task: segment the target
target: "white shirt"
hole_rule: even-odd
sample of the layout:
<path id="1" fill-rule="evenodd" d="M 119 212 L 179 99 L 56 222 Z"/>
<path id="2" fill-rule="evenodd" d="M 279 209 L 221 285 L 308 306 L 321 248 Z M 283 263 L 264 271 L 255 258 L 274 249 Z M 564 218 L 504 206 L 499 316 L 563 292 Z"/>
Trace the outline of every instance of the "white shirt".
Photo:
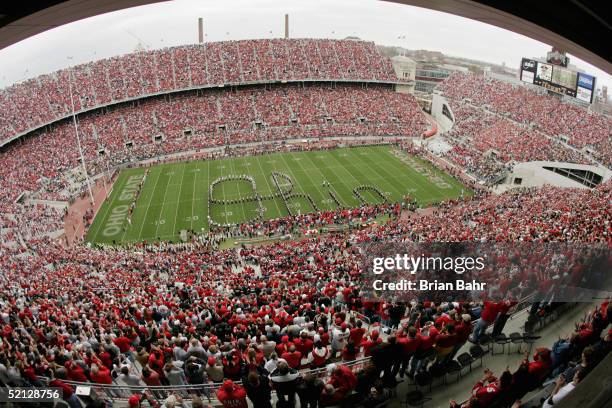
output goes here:
<path id="1" fill-rule="evenodd" d="M 559 389 L 557 393 L 553 396 L 546 399 L 542 407 L 543 408 L 550 408 L 554 407 L 554 405 L 559 403 L 563 398 L 575 388 L 575 386 L 573 382 L 569 382 L 571 383 L 565 385 Z M 552 403 L 548 402 L 552 400 Z"/>

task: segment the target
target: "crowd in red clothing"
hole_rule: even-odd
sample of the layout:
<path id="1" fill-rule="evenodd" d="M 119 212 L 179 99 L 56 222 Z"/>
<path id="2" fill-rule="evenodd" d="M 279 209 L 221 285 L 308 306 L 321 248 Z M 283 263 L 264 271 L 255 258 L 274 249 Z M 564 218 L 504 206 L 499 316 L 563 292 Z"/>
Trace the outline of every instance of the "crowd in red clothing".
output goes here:
<path id="1" fill-rule="evenodd" d="M 612 349 L 612 304 L 606 301 L 592 310 L 581 322 L 576 323 L 576 330 L 567 336 L 561 336 L 550 348 L 544 347 L 537 347 L 532 358 L 527 351 L 523 360 L 517 369 L 512 374 L 508 368 L 498 376 L 487 369 L 483 378 L 474 385 L 469 399 L 461 404 L 452 399 L 450 408 L 471 408 L 495 406 L 509 406 L 514 402 L 521 399 L 525 394 L 538 388 L 549 378 L 556 379 L 556 385 L 551 395 L 547 395 L 544 401 L 544 407 L 553 406 L 575 388 Z M 568 385 L 567 393 L 558 393 L 561 387 Z"/>
<path id="2" fill-rule="evenodd" d="M 176 385 L 228 378 L 238 380 L 251 368 L 267 364 L 270 373 L 278 364 L 271 352 L 294 367 L 321 367 L 335 354 L 346 361 L 361 356 L 373 356 L 375 366 L 400 354 L 377 350 L 384 342 L 376 331 L 365 335 L 353 313 L 357 312 L 395 327 L 404 314 L 414 320 L 414 329 L 408 327 L 396 336 L 399 344 L 405 347 L 403 372 L 418 371 L 424 365 L 408 353 L 414 348 L 415 329 L 421 332 L 421 347 L 434 348 L 441 361 L 455 350 L 456 343 L 448 341 L 446 335 L 463 341 L 468 334 L 465 323 L 476 318 L 477 301 L 451 314 L 448 305 L 423 305 L 414 310 L 434 321 L 433 328 L 411 311 L 397 311 L 397 305 L 365 303 L 359 296 L 361 267 L 355 243 L 376 240 L 459 241 L 480 240 L 514 242 L 523 240 L 593 242 L 610 242 L 611 220 L 609 205 L 612 187 L 609 183 L 592 190 L 544 188 L 444 204 L 432 215 L 415 216 L 344 233 L 311 237 L 298 241 L 279 242 L 268 246 L 209 252 L 202 249 L 148 251 L 145 245 L 128 251 L 91 249 L 84 246 L 65 248 L 48 240 L 29 239 L 24 247 L 2 246 L 3 281 L 0 296 L 0 317 L 3 321 L 1 353 L 8 380 L 15 383 L 35 381 L 35 375 L 53 376 L 57 379 L 115 381 L 121 384 L 163 383 Z M 141 362 L 143 373 L 135 372 L 131 359 Z M 334 400 L 335 388 L 326 387 L 326 398 Z M 447 326 L 451 319 L 458 322 L 450 330 Z M 366 369 L 362 376 L 373 375 Z"/>
<path id="3" fill-rule="evenodd" d="M 381 226 L 371 222 L 381 211 L 398 211 L 384 206 L 301 215 L 267 223 L 241 226 L 243 234 L 270 234 L 321 225 L 339 219 L 361 221 L 358 229 L 254 247 L 209 252 L 205 246 L 132 247 L 128 250 L 79 246 L 68 248 L 40 235 L 58 228 L 56 211 L 13 203 L 23 191 L 41 191 L 55 198 L 68 187 L 61 175 L 78 165 L 72 123 L 59 123 L 1 152 L 0 185 L 1 230 L 0 261 L 2 272 L 0 296 L 0 382 L 12 384 L 36 384 L 38 376 L 48 376 L 62 388 L 65 380 L 136 385 L 175 385 L 242 380 L 247 393 L 266 382 L 249 375 L 254 372 L 269 375 L 277 392 L 292 400 L 286 383 L 296 379 L 294 369 L 324 367 L 333 356 L 346 362 L 369 355 L 373 361 L 354 379 L 340 366 L 320 388 L 318 399 L 332 406 L 354 389 L 367 396 L 382 372 L 386 379 L 425 370 L 432 349 L 435 362 L 445 363 L 470 336 L 472 319 L 495 322 L 503 305 L 492 315 L 488 302 L 479 316 L 480 301 L 461 305 L 422 303 L 411 306 L 366 302 L 359 296 L 361 269 L 357 243 L 386 240 L 427 242 L 446 241 L 508 242 L 529 241 L 612 242 L 612 181 L 591 190 L 551 188 L 523 189 L 500 195 L 477 194 L 474 198 L 443 203 L 430 213 L 396 217 Z M 108 166 L 167 153 L 233 143 L 342 135 L 419 135 L 427 126 L 413 98 L 380 86 L 335 86 L 252 88 L 234 91 L 203 91 L 164 98 L 153 98 L 78 117 L 85 153 L 95 174 Z M 351 42 L 274 40 L 205 45 L 205 57 L 187 47 L 135 54 L 91 64 L 73 72 L 75 85 L 107 75 L 108 88 L 95 82 L 78 90 L 81 109 L 101 94 L 103 103 L 195 83 L 194 74 L 202 81 L 245 81 L 292 72 L 298 76 L 314 72 L 323 76 L 367 75 L 350 67 L 352 60 L 336 54 L 339 47 L 347 52 L 356 46 L 355 58 L 369 61 L 375 69 L 374 78 L 384 79 L 385 61 L 374 65 L 370 47 Z M 498 150 L 502 162 L 540 157 L 573 160 L 572 153 L 511 121 L 492 118 L 484 112 L 489 128 L 480 128 L 478 117 L 459 122 L 455 128 L 484 135 L 480 140 L 472 134 L 470 147 L 456 145 L 466 167 L 492 163 L 477 157 L 487 150 Z M 547 135 L 558 136 L 566 124 L 583 136 L 589 129 L 582 110 L 570 108 L 566 117 L 551 119 L 549 108 L 559 107 L 550 97 L 534 96 L 544 108 L 518 105 L 480 91 L 481 80 L 459 76 L 445 84 L 449 97 L 509 113 L 516 123 L 532 122 Z M 47 94 L 61 99 L 51 101 L 31 100 L 51 110 L 14 122 L 13 133 L 66 113 L 64 71 L 35 81 L 39 88 L 51 80 L 58 89 Z M 386 342 L 376 330 L 367 331 L 356 315 L 397 327 L 404 316 L 410 321 Z M 324 60 L 335 57 L 340 64 L 313 64 L 287 51 L 295 46 Z M 231 383 L 221 389 L 219 399 L 244 401 L 244 394 L 228 395 L 238 389 Z M 189 70 L 187 63 L 224 64 L 225 70 Z M 525 278 L 519 273 L 500 278 L 500 287 Z M 12 88 L 10 98 L 29 99 L 26 90 Z M 544 352 L 529 373 L 540 379 L 538 368 L 546 358 Z M 279 71 L 277 58 L 290 62 L 293 71 Z M 524 96 L 525 90 L 511 88 L 506 95 Z M 604 132 L 609 123 L 600 118 L 593 121 Z M 518 147 L 517 136 L 534 142 Z M 489 375 L 478 388 L 497 382 Z M 163 72 L 151 82 L 142 75 Z M 6 102 L 7 92 L 0 93 L 0 107 Z M 578 144 L 586 139 L 577 136 L 570 143 Z M 161 144 L 152 139 L 156 134 L 165 139 Z M 129 73 L 126 66 L 140 68 Z"/>
<path id="4" fill-rule="evenodd" d="M 479 76 L 456 73 L 445 80 L 439 88 L 450 101 L 455 119 L 454 128 L 446 135 L 455 147 L 449 154 L 454 161 L 471 169 L 473 173 L 486 179 L 501 173 L 507 163 L 533 160 L 564 161 L 576 163 L 592 163 L 596 160 L 608 166 L 612 163 L 612 145 L 611 141 L 612 120 L 608 117 L 562 101 L 558 98 L 533 91 L 529 88 Z M 490 152 L 495 156 L 483 158 L 481 153 Z M 589 151 L 582 151 L 586 146 Z"/>
<path id="5" fill-rule="evenodd" d="M 398 81 L 389 60 L 379 53 L 374 43 L 348 40 L 285 39 L 232 41 L 182 46 L 150 51 L 138 52 L 92 62 L 33 78 L 0 91 L 0 142 L 4 142 L 12 137 L 68 116 L 72 113 L 70 93 L 72 87 L 75 112 L 79 112 L 106 105 L 155 94 L 195 88 L 266 81 L 326 80 Z"/>
<path id="6" fill-rule="evenodd" d="M 185 94 L 169 98 L 160 97 L 143 101 L 136 105 L 122 105 L 102 113 L 79 115 L 79 133 L 88 172 L 92 175 L 104 171 L 110 166 L 178 152 L 234 144 L 304 138 L 324 138 L 334 136 L 419 136 L 428 126 L 414 98 L 409 95 L 395 93 L 388 87 L 373 85 L 366 90 L 357 86 L 345 85 L 333 87 L 315 86 L 280 86 L 272 89 L 252 88 L 237 91 L 213 90 Z M 0 185 L 5 193 L 0 201 L 12 203 L 21 193 L 41 191 L 41 198 L 66 199 L 70 193 L 66 176 L 71 170 L 80 166 L 80 157 L 75 138 L 74 127 L 71 122 L 62 122 L 11 146 L 0 154 L 4 165 L 0 170 Z M 155 136 L 162 138 L 162 143 Z"/>

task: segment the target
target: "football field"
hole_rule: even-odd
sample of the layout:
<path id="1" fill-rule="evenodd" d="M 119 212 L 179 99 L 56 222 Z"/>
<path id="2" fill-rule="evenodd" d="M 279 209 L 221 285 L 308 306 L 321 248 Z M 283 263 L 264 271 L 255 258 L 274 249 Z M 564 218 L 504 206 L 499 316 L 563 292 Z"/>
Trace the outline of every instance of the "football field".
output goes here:
<path id="1" fill-rule="evenodd" d="M 115 243 L 151 241 L 180 241 L 180 230 L 190 230 L 199 233 L 208 231 L 211 226 L 242 223 L 256 219 L 272 219 L 288 215 L 340 208 L 358 207 L 362 203 L 376 204 L 386 202 L 400 202 L 407 194 L 423 206 L 472 193 L 455 179 L 421 159 L 409 155 L 392 146 L 369 146 L 305 152 L 279 153 L 214 160 L 207 160 L 158 165 L 150 168 L 136 168 L 123 171 L 114 183 L 112 191 L 97 214 L 87 234 L 87 240 L 96 243 Z"/>

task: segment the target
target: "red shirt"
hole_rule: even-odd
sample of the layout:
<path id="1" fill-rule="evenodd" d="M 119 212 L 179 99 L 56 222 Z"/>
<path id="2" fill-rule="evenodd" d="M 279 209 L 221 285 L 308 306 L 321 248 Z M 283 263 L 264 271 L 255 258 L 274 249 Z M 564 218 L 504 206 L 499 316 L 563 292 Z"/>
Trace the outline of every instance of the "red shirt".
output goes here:
<path id="1" fill-rule="evenodd" d="M 354 328 L 350 330 L 349 338 L 353 341 L 353 342 L 357 348 L 359 348 L 361 344 L 361 342 L 366 331 L 364 328 Z"/>
<path id="2" fill-rule="evenodd" d="M 112 378 L 110 374 L 110 370 L 109 370 L 105 367 L 99 367 L 98 373 L 97 374 L 91 373 L 91 381 L 95 383 L 104 384 L 112 384 Z"/>
<path id="3" fill-rule="evenodd" d="M 472 327 L 470 322 L 467 323 L 462 321 L 462 322 L 456 325 L 455 328 L 455 332 L 457 336 L 457 344 L 461 344 L 467 342 L 468 338 L 472 331 Z"/>
<path id="4" fill-rule="evenodd" d="M 314 343 L 310 338 L 298 338 L 293 341 L 295 342 L 294 343 L 296 348 L 302 355 L 306 355 L 312 350 Z"/>
<path id="5" fill-rule="evenodd" d="M 293 352 L 286 352 L 282 354 L 281 358 L 286 360 L 288 365 L 292 368 L 297 369 L 301 364 L 301 356 L 302 354 L 298 351 L 297 350 Z"/>
<path id="6" fill-rule="evenodd" d="M 481 314 L 481 318 L 485 321 L 490 323 L 494 322 L 499 312 L 498 304 L 494 302 L 486 301 L 485 300 L 483 310 Z"/>
<path id="7" fill-rule="evenodd" d="M 508 302 L 500 302 L 498 305 L 498 312 L 501 314 L 507 314 L 510 308 L 511 308 L 519 302 L 516 301 L 512 301 Z"/>
<path id="8" fill-rule="evenodd" d="M 160 378 L 158 373 L 154 371 L 151 371 L 149 376 L 145 378 L 146 377 L 142 376 L 142 379 L 145 384 L 149 386 L 161 386 Z"/>
<path id="9" fill-rule="evenodd" d="M 382 338 L 378 338 L 374 341 L 370 339 L 369 339 L 363 342 L 362 343 L 363 348 L 364 352 L 364 357 L 367 357 L 371 355 L 371 349 L 376 345 L 382 343 Z"/>
<path id="10" fill-rule="evenodd" d="M 429 329 L 429 333 L 428 336 L 424 336 L 420 334 L 419 335 L 420 342 L 419 346 L 419 350 L 423 350 L 424 351 L 428 350 L 432 348 L 435 342 L 438 335 L 438 331 L 435 327 L 431 326 Z"/>
<path id="11" fill-rule="evenodd" d="M 408 357 L 412 355 L 416 351 L 419 346 L 420 342 L 420 338 L 418 337 L 413 338 L 407 337 L 397 338 L 397 343 L 401 345 L 404 357 Z"/>
<path id="12" fill-rule="evenodd" d="M 439 347 L 446 348 L 454 346 L 456 343 L 456 336 L 453 332 L 453 334 L 444 333 L 439 335 L 438 335 L 436 339 L 436 345 Z"/>
<path id="13" fill-rule="evenodd" d="M 480 406 L 486 407 L 491 405 L 494 400 L 500 393 L 500 389 L 496 383 L 492 382 L 485 385 L 481 380 L 473 386 L 472 394 L 478 401 Z"/>
<path id="14" fill-rule="evenodd" d="M 541 360 L 536 361 L 529 362 L 528 368 L 528 372 L 538 379 L 543 381 L 548 374 L 549 368 L 549 364 Z"/>
<path id="15" fill-rule="evenodd" d="M 63 392 L 63 399 L 66 400 L 71 397 L 74 393 L 74 391 L 72 387 L 59 379 L 53 379 L 53 380 L 49 382 L 49 387 L 56 388 L 62 388 Z"/>
<path id="16" fill-rule="evenodd" d="M 127 337 L 123 336 L 119 337 L 114 340 L 115 345 L 120 349 L 121 353 L 125 353 L 129 351 L 131 346 L 131 342 Z"/>
<path id="17" fill-rule="evenodd" d="M 221 387 L 217 393 L 217 399 L 222 403 L 224 408 L 248 408 L 246 397 L 246 392 L 244 388 L 239 386 L 235 386 L 234 390 L 227 390 Z"/>

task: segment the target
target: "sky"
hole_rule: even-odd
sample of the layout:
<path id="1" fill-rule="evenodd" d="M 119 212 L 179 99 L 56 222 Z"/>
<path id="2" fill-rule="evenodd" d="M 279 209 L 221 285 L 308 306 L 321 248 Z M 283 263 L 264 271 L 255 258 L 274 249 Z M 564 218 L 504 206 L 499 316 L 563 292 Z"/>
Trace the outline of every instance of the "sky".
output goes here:
<path id="1" fill-rule="evenodd" d="M 134 51 L 139 43 L 150 49 L 198 42 L 197 18 L 204 18 L 205 41 L 214 41 L 284 37 L 284 13 L 290 14 L 290 38 L 342 38 L 354 36 L 383 45 L 439 51 L 449 55 L 518 67 L 522 57 L 544 57 L 550 46 L 529 38 L 491 25 L 444 13 L 421 8 L 374 0 L 176 0 L 167 2 L 132 8 L 89 18 L 50 30 L 0 50 L 0 88 L 23 80 L 69 66 Z M 612 76 L 570 55 L 570 63 L 598 77 L 598 84 L 612 86 Z"/>

